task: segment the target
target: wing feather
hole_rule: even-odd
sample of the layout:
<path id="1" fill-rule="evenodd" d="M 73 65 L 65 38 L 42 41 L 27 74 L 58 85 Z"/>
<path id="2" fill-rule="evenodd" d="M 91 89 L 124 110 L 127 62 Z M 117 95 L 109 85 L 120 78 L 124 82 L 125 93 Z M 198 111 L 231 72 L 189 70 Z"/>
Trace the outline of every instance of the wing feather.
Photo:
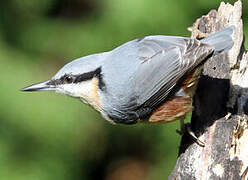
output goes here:
<path id="1" fill-rule="evenodd" d="M 183 75 L 191 70 L 195 67 L 201 62 L 210 54 L 214 51 L 214 48 L 195 39 L 176 37 L 166 37 L 164 40 L 156 37 L 155 39 L 150 37 L 142 40 L 144 42 L 139 42 L 140 50 L 139 55 L 143 61 L 138 70 L 136 75 L 134 92 L 138 98 L 136 103 L 139 105 L 143 105 L 153 107 L 157 105 L 165 99 L 178 82 Z"/>

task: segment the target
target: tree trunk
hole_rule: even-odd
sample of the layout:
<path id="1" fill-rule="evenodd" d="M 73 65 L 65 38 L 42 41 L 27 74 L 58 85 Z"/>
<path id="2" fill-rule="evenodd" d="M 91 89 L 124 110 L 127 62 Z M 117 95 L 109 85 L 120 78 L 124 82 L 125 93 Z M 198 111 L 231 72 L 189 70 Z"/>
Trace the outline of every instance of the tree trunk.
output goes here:
<path id="1" fill-rule="evenodd" d="M 248 179 L 248 125 L 247 121 L 248 109 L 248 54 L 244 47 L 243 26 L 241 17 L 242 13 L 242 2 L 239 0 L 234 5 L 226 4 L 222 2 L 218 10 L 211 10 L 207 15 L 197 19 L 192 28 L 192 37 L 201 38 L 202 33 L 213 33 L 226 27 L 233 25 L 235 26 L 235 31 L 233 35 L 234 45 L 230 51 L 221 54 L 212 58 L 205 63 L 203 72 L 199 80 L 198 86 L 194 98 L 194 111 L 192 112 L 191 127 L 192 131 L 196 134 L 199 139 L 205 143 L 205 147 L 199 146 L 187 133 L 182 137 L 178 159 L 175 167 L 169 179 L 185 180 L 190 179 L 232 179 L 236 180 L 243 179 Z"/>

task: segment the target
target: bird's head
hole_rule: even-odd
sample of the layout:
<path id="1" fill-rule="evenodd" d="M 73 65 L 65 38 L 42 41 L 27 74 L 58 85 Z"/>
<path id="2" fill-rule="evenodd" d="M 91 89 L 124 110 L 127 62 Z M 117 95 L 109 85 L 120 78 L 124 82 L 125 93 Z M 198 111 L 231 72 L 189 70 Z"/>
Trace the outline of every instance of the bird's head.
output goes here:
<path id="1" fill-rule="evenodd" d="M 104 88 L 104 83 L 102 77 L 102 67 L 101 69 L 102 61 L 105 59 L 106 53 L 102 53 L 100 54 L 96 54 L 77 59 L 67 64 L 61 69 L 57 72 L 55 76 L 50 79 L 50 80 L 39 83 L 23 88 L 22 91 L 45 91 L 49 90 L 75 97 L 82 99 L 86 103 L 88 103 L 92 105 L 97 104 L 99 100 L 98 93 L 99 88 Z"/>

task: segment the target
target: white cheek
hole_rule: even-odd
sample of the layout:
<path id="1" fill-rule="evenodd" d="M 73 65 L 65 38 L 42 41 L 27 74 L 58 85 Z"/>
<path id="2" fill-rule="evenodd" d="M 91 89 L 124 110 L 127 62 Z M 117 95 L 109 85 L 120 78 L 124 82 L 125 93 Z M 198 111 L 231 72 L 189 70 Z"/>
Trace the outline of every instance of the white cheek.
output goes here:
<path id="1" fill-rule="evenodd" d="M 82 81 L 84 82 L 73 84 L 65 84 L 61 86 L 58 90 L 59 93 L 61 93 L 69 95 L 75 97 L 79 97 L 83 98 L 88 96 L 92 91 L 93 87 L 92 81 Z"/>

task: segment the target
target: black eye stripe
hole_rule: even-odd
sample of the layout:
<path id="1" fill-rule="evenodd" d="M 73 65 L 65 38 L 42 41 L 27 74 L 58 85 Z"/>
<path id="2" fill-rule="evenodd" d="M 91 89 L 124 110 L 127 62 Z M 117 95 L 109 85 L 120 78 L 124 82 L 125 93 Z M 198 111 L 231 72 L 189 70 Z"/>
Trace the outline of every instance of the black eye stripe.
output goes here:
<path id="1" fill-rule="evenodd" d="M 99 82 L 98 83 L 99 88 L 103 91 L 106 91 L 106 87 L 104 82 L 103 80 L 103 76 L 101 72 L 101 67 L 98 68 L 94 71 L 89 72 L 81 74 L 82 75 L 78 75 L 74 81 L 74 83 L 78 83 L 84 81 L 89 80 L 95 77 L 97 77 Z"/>
<path id="2" fill-rule="evenodd" d="M 96 69 L 96 70 L 81 74 L 77 75 L 66 74 L 59 79 L 53 80 L 52 80 L 47 84 L 50 85 L 55 85 L 64 84 L 75 83 L 79 83 L 83 81 L 91 80 L 92 78 L 97 77 L 99 81 L 98 85 L 101 90 L 104 90 L 105 88 L 105 83 L 103 81 L 101 71 L 101 67 L 100 67 Z M 68 79 L 71 78 L 70 80 Z"/>
<path id="3" fill-rule="evenodd" d="M 62 80 L 61 79 L 57 79 L 55 80 L 51 80 L 46 84 L 49 85 L 57 85 L 62 84 Z"/>
<path id="4" fill-rule="evenodd" d="M 55 85 L 72 83 L 75 78 L 74 76 L 65 74 L 64 76 L 63 76 L 59 79 L 52 80 L 48 83 L 46 84 L 51 85 Z"/>
<path id="5" fill-rule="evenodd" d="M 90 72 L 84 73 L 76 76 L 75 81 L 74 79 L 74 83 L 79 83 L 80 82 L 89 80 L 96 76 L 96 71 L 92 71 Z"/>

